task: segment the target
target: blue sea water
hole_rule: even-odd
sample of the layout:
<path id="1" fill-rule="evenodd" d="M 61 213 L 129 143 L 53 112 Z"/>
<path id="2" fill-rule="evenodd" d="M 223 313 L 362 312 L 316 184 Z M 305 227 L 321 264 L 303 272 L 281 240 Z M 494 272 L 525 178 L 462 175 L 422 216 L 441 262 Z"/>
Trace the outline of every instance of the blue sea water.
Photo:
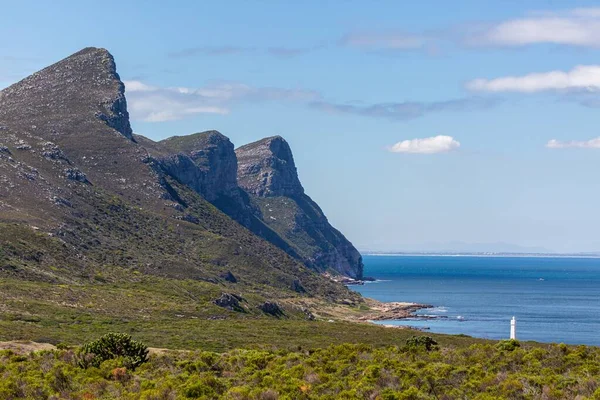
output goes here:
<path id="1" fill-rule="evenodd" d="M 492 339 L 505 339 L 509 337 L 511 316 L 515 316 L 517 320 L 517 339 L 544 342 L 561 342 L 571 344 L 600 345 L 600 259 L 588 258 L 532 257 L 415 256 L 364 256 L 365 275 L 373 277 L 379 281 L 352 288 L 365 296 L 382 301 L 401 301 L 431 304 L 435 308 L 420 310 L 417 314 L 438 317 L 434 319 L 413 319 L 383 322 L 387 324 L 408 325 L 440 333 L 459 334 Z"/>

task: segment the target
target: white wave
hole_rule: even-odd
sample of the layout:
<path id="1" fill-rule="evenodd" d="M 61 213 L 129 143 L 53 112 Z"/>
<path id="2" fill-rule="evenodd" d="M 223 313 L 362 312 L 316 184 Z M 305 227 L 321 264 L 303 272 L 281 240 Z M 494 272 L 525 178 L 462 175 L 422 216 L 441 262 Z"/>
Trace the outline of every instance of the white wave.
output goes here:
<path id="1" fill-rule="evenodd" d="M 439 307 L 435 307 L 427 309 L 428 312 L 439 313 L 447 313 L 448 311 L 448 309 L 446 307 L 442 306 L 437 306 Z"/>

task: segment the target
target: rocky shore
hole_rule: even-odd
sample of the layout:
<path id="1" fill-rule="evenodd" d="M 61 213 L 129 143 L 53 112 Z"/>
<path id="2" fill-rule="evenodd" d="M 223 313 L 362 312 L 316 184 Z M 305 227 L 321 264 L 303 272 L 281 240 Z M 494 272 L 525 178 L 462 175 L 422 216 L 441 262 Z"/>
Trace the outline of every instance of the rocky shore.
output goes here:
<path id="1" fill-rule="evenodd" d="M 383 302 L 369 298 L 364 298 L 370 310 L 357 317 L 355 316 L 349 319 L 361 321 L 382 321 L 403 319 L 412 317 L 416 317 L 415 312 L 421 309 L 433 308 L 433 305 L 407 302 Z M 341 283 L 347 286 L 356 285 L 363 285 L 367 282 L 372 282 L 377 280 L 375 278 L 365 277 L 362 279 L 355 279 L 342 275 L 336 275 L 328 273 L 322 273 L 323 276 L 336 282 Z M 430 317 L 422 317 L 425 318 L 432 318 Z"/>
<path id="2" fill-rule="evenodd" d="M 404 302 L 380 302 L 370 299 L 366 299 L 370 308 L 370 312 L 360 317 L 359 320 L 364 321 L 378 321 L 395 320 L 413 317 L 415 312 L 421 309 L 431 308 L 434 306 L 424 304 Z"/>
<path id="3" fill-rule="evenodd" d="M 367 282 L 373 282 L 377 279 L 370 277 L 364 277 L 361 279 L 355 279 L 347 276 L 341 275 L 334 275 L 327 273 L 325 273 L 322 275 L 336 282 L 341 283 L 347 286 L 358 285 L 363 285 Z"/>

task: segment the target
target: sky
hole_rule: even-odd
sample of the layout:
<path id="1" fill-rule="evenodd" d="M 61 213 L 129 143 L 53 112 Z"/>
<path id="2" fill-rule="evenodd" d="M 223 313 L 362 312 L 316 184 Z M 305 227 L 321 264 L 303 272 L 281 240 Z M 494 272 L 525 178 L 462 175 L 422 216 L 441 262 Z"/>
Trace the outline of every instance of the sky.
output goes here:
<path id="1" fill-rule="evenodd" d="M 0 1 L 3 16 L 0 31 L 0 89 L 87 46 L 105 47 L 114 55 L 119 73 L 124 82 L 134 131 L 155 140 L 212 129 L 219 130 L 239 146 L 267 136 L 281 135 L 290 143 L 305 191 L 322 207 L 331 222 L 360 249 L 386 251 L 428 250 L 457 244 L 506 243 L 558 252 L 600 251 L 600 3 L 591 1 L 512 0 L 482 1 L 266 1 L 178 1 L 170 5 L 161 1 Z"/>

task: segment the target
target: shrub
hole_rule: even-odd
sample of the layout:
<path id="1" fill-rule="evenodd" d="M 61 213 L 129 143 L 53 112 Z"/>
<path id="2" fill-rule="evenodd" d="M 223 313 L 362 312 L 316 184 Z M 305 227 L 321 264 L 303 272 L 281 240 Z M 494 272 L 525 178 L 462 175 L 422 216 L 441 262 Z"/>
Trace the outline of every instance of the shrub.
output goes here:
<path id="1" fill-rule="evenodd" d="M 85 368 L 92 366 L 99 367 L 103 361 L 110 360 L 120 357 L 124 359 L 124 366 L 134 369 L 148 360 L 148 349 L 145 344 L 132 340 L 131 335 L 116 333 L 110 333 L 103 336 L 99 339 L 86 344 L 78 351 L 78 363 L 80 367 Z"/>
<path id="2" fill-rule="evenodd" d="M 515 350 L 521 346 L 519 341 L 514 339 L 511 339 L 507 340 L 502 340 L 498 342 L 496 346 L 499 350 L 504 351 L 508 351 L 510 352 Z"/>
<path id="3" fill-rule="evenodd" d="M 430 351 L 436 349 L 438 344 L 432 337 L 428 336 L 413 336 L 406 341 L 408 349 L 424 349 Z"/>

